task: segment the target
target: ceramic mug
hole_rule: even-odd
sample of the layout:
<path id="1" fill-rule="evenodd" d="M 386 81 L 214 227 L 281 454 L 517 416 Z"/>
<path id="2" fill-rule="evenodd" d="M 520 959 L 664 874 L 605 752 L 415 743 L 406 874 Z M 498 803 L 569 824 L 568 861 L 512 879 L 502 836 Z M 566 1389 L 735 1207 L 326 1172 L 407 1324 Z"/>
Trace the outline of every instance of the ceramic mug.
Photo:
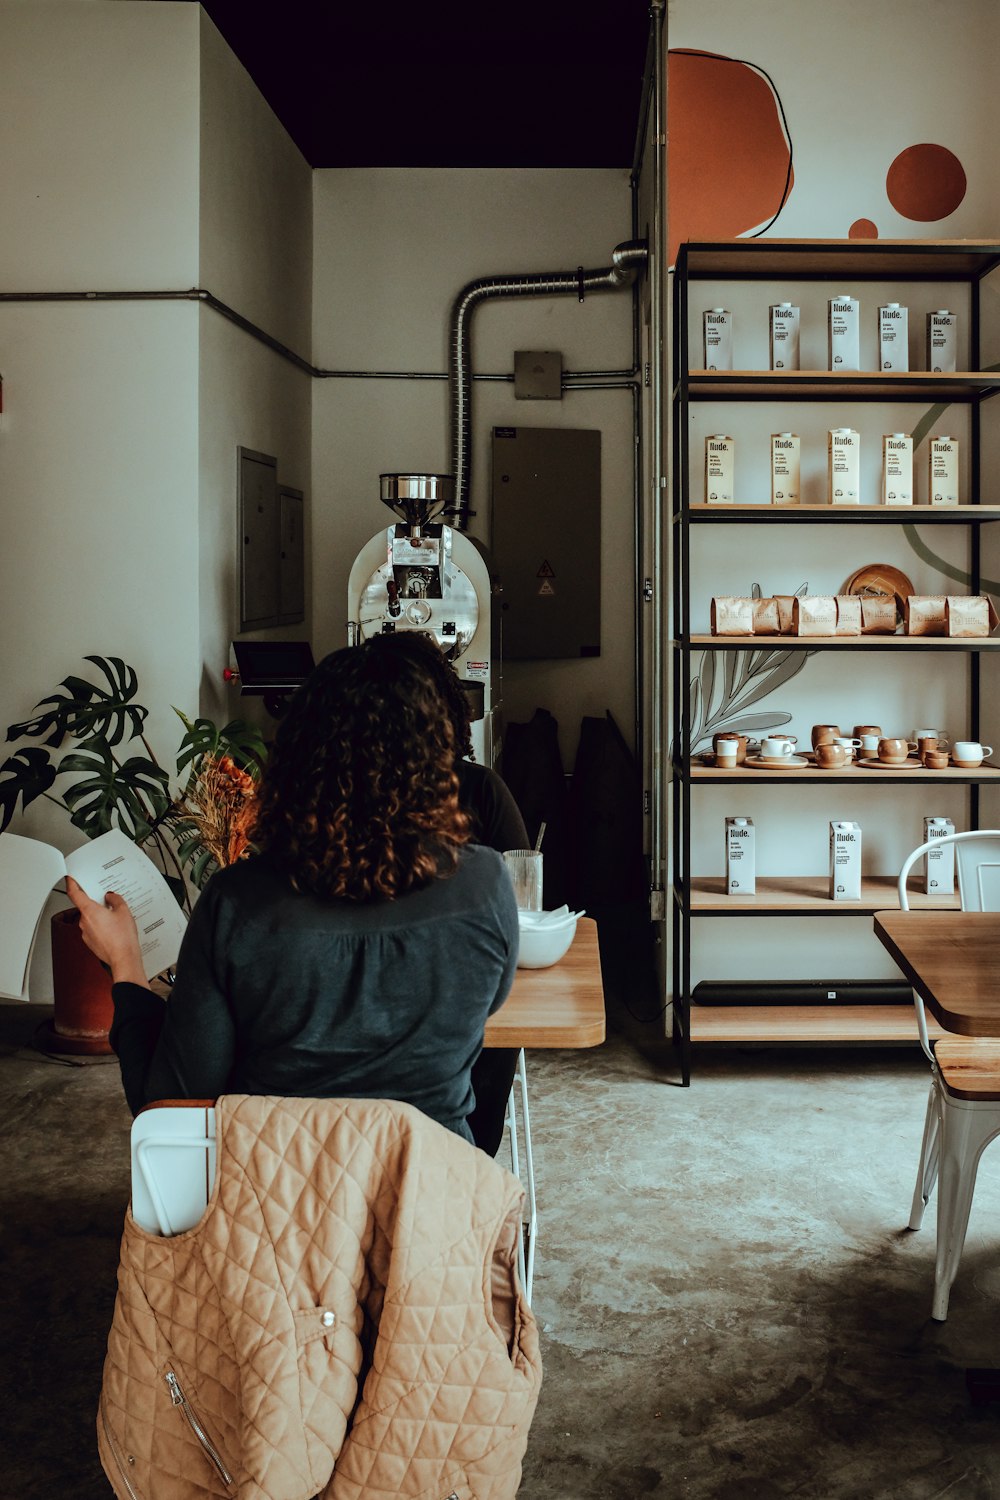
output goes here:
<path id="1" fill-rule="evenodd" d="M 794 755 L 795 743 L 791 738 L 784 736 L 767 736 L 762 739 L 760 752 L 761 758 L 771 760 L 786 759 Z"/>
<path id="2" fill-rule="evenodd" d="M 866 759 L 877 759 L 879 743 L 881 738 L 881 731 L 876 732 L 865 733 L 860 736 L 862 753 Z"/>
<path id="3" fill-rule="evenodd" d="M 878 760 L 888 764 L 903 764 L 907 759 L 910 751 L 916 749 L 916 744 L 898 737 L 887 737 L 880 740 L 878 746 Z"/>
<path id="4" fill-rule="evenodd" d="M 748 744 L 747 737 L 732 731 L 716 733 L 713 737 L 713 751 L 718 758 L 720 745 L 724 745 L 732 743 L 736 745 L 736 764 L 743 764 L 746 759 Z"/>
<path id="5" fill-rule="evenodd" d="M 715 745 L 715 763 L 718 768 L 734 769 L 739 763 L 739 753 L 740 747 L 738 738 L 720 738 Z"/>
<path id="6" fill-rule="evenodd" d="M 944 730 L 935 728 L 920 728 L 913 731 L 911 737 L 919 743 L 922 739 L 935 739 L 941 748 L 947 748 L 948 744 L 948 738 Z"/>
<path id="7" fill-rule="evenodd" d="M 881 726 L 872 724 L 870 725 L 855 725 L 852 732 L 854 736 L 863 740 L 867 737 L 875 736 L 876 740 L 882 737 L 882 730 Z"/>
<path id="8" fill-rule="evenodd" d="M 956 741 L 953 746 L 951 754 L 953 763 L 957 766 L 964 769 L 973 769 L 981 765 L 982 761 L 993 754 L 993 747 L 976 742 L 968 741 Z"/>
<path id="9" fill-rule="evenodd" d="M 847 753 L 848 759 L 852 759 L 855 751 L 863 746 L 861 738 L 840 736 L 835 738 L 834 743 L 844 748 Z"/>
<path id="10" fill-rule="evenodd" d="M 851 758 L 851 751 L 837 740 L 819 742 L 815 750 L 815 758 L 817 766 L 824 769 L 839 769 L 848 765 Z"/>
<path id="11" fill-rule="evenodd" d="M 812 727 L 812 744 L 814 751 L 820 743 L 830 742 L 838 738 L 841 734 L 840 726 L 832 724 L 819 724 Z"/>

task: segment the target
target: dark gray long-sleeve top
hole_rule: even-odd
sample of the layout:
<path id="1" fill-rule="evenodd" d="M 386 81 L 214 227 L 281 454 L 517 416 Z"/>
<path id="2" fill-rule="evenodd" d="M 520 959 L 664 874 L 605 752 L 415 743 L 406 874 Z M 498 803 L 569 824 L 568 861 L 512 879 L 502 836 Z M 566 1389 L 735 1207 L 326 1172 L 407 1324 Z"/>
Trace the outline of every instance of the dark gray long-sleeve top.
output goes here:
<path id="1" fill-rule="evenodd" d="M 196 905 L 179 954 L 176 983 L 167 1003 L 139 985 L 114 985 L 115 1016 L 110 1042 L 119 1055 L 126 1098 L 134 1113 L 151 1101 L 169 1098 L 213 1098 L 227 1092 L 309 1097 L 385 1097 L 410 1103 L 469 1140 L 466 1118 L 474 1102 L 469 1074 L 482 1045 L 484 1022 L 505 1000 L 513 980 L 518 950 L 518 921 L 511 885 L 499 854 L 471 844 L 461 851 L 457 872 L 393 902 L 328 902 L 295 892 L 262 856 L 253 857 L 214 875 Z"/>

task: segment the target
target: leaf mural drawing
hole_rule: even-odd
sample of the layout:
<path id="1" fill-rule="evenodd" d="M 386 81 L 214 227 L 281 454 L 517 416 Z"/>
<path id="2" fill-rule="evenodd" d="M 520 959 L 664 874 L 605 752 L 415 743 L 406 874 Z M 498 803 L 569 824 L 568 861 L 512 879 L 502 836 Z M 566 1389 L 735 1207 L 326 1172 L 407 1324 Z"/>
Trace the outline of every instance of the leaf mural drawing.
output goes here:
<path id="1" fill-rule="evenodd" d="M 923 541 L 914 525 L 905 523 L 902 528 L 905 539 L 917 556 L 932 566 L 943 575 L 967 586 L 972 583 L 969 571 L 947 562 L 941 558 Z M 951 403 L 940 403 L 930 406 L 913 429 L 912 438 L 914 450 L 941 420 Z M 983 591 L 1000 595 L 1000 581 L 981 577 L 980 586 Z M 983 371 L 1000 371 L 1000 364 L 983 365 Z"/>
<path id="2" fill-rule="evenodd" d="M 773 729 L 790 722 L 792 715 L 782 709 L 748 712 L 756 705 L 783 686 L 802 670 L 813 651 L 762 646 L 723 652 L 707 650 L 700 653 L 696 671 L 689 683 L 686 726 L 688 753 L 693 754 L 710 746 L 713 735 L 724 730 L 750 734 Z M 753 583 L 751 597 L 761 598 L 760 584 Z M 808 584 L 803 582 L 795 592 L 799 598 L 807 592 Z"/>

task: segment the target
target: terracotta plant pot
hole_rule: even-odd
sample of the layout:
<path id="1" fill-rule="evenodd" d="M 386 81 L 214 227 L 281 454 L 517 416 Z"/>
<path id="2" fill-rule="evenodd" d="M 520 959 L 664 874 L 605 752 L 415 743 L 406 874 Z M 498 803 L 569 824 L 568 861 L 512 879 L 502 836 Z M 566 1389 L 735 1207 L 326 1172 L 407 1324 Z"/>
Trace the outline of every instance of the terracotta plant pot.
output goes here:
<path id="1" fill-rule="evenodd" d="M 85 944 L 79 930 L 79 914 L 74 908 L 54 913 L 50 922 L 54 1008 L 53 1024 L 46 1041 L 46 1050 L 71 1054 L 107 1054 L 111 1052 L 108 1035 L 113 1016 L 110 976 Z"/>

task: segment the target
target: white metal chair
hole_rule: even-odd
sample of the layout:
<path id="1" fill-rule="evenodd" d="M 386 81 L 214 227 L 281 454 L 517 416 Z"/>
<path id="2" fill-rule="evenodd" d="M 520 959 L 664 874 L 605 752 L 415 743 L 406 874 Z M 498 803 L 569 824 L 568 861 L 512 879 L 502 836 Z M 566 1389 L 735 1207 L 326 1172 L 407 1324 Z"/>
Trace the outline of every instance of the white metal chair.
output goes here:
<path id="1" fill-rule="evenodd" d="M 525 1056 L 524 1049 L 520 1049 L 513 1082 L 508 1099 L 505 1121 L 508 1130 L 512 1173 L 521 1178 L 517 1114 L 517 1105 L 519 1101 L 523 1131 L 525 1167 L 523 1180 L 525 1189 L 527 1220 L 523 1225 L 518 1247 L 518 1270 L 526 1301 L 531 1305 L 534 1266 L 537 1240 L 537 1216 Z"/>
<path id="2" fill-rule="evenodd" d="M 986 1146 L 1000 1134 L 1000 1039 L 949 1036 L 930 1042 L 923 999 L 914 988 L 913 996 L 921 1045 L 931 1064 L 932 1077 L 916 1184 L 908 1228 L 919 1230 L 928 1200 L 938 1182 L 936 1259 L 932 1317 L 940 1322 L 946 1320 L 951 1287 L 956 1275 L 964 1245 L 980 1157 Z M 933 847 L 954 846 L 957 884 L 963 911 L 1000 911 L 1000 830 L 957 833 L 921 844 L 907 857 L 898 877 L 899 909 L 908 911 L 907 879 L 915 863 Z"/>

